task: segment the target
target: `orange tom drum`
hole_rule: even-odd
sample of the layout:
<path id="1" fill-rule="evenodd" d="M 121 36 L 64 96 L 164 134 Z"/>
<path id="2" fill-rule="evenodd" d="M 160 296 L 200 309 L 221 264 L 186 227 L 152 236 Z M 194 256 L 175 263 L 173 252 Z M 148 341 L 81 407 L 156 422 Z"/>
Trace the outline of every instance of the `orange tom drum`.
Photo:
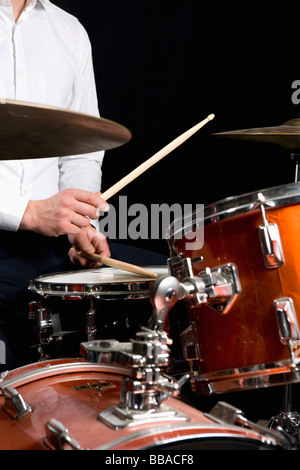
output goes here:
<path id="1" fill-rule="evenodd" d="M 58 360 L 36 363 L 10 372 L 0 384 L 0 450 L 79 450 L 83 449 L 96 450 L 192 450 L 197 449 L 210 450 L 214 449 L 259 450 L 279 450 L 286 448 L 281 436 L 274 435 L 235 425 L 223 424 L 175 398 L 167 398 L 165 403 L 175 411 L 174 417 L 168 416 L 157 418 L 149 416 L 139 422 L 133 422 L 124 427 L 113 428 L 100 419 L 100 414 L 112 406 L 119 404 L 122 378 L 128 376 L 128 370 L 119 366 L 103 365 L 85 362 L 79 359 Z"/>
<path id="2" fill-rule="evenodd" d="M 300 329 L 300 185 L 296 183 L 225 199 L 204 207 L 204 214 L 201 218 L 195 213 L 188 215 L 194 221 L 185 227 L 182 237 L 173 229 L 179 225 L 177 220 L 169 227 L 168 240 L 171 254 L 170 263 L 177 258 L 192 260 L 192 276 L 199 276 L 207 267 L 212 270 L 229 264 L 234 266 L 239 279 L 241 290 L 226 310 L 222 310 L 222 305 L 213 306 L 208 302 L 191 305 L 187 304 L 190 326 L 182 335 L 183 345 L 186 357 L 194 371 L 193 385 L 198 394 L 222 393 L 237 390 L 265 387 L 299 381 Z M 203 233 L 204 225 L 204 238 L 202 246 L 196 239 L 198 233 Z M 191 234 L 196 236 L 191 244 Z M 189 346 L 194 342 L 192 350 Z"/>

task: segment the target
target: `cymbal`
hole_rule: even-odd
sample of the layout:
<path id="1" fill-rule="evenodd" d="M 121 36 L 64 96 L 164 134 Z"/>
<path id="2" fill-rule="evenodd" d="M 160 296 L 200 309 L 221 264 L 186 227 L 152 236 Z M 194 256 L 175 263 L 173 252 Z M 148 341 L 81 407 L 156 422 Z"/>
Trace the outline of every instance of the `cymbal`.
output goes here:
<path id="1" fill-rule="evenodd" d="M 131 133 L 127 128 L 110 120 L 91 116 L 58 108 L 38 105 L 38 104 L 6 100 L 0 103 L 0 160 L 12 160 L 77 155 L 102 150 L 108 150 L 123 145 L 131 139 Z"/>
<path id="2" fill-rule="evenodd" d="M 276 127 L 269 127 L 246 129 L 231 131 L 222 132 L 213 134 L 218 136 L 227 137 L 234 139 L 253 141 L 274 143 L 279 145 L 282 147 L 295 150 L 300 148 L 300 119 L 296 118 L 288 121 L 281 125 Z"/>

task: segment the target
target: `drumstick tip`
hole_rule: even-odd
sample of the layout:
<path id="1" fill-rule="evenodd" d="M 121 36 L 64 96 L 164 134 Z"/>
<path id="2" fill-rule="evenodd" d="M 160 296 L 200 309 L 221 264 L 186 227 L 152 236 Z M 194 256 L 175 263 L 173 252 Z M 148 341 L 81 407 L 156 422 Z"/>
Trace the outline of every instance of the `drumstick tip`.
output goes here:
<path id="1" fill-rule="evenodd" d="M 209 121 L 213 120 L 215 116 L 214 114 L 210 114 L 207 118 Z"/>

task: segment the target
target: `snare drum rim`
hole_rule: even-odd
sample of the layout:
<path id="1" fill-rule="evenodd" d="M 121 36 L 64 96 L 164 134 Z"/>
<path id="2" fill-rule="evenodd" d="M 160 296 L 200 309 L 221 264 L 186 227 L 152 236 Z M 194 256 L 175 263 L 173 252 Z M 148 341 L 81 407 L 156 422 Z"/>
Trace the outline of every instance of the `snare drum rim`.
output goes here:
<path id="1" fill-rule="evenodd" d="M 46 298 L 51 296 L 60 297 L 68 296 L 73 297 L 77 297 L 114 298 L 145 298 L 149 297 L 151 287 L 155 280 L 154 278 L 136 275 L 119 269 L 109 267 L 101 268 L 101 275 L 105 272 L 109 275 L 121 272 L 128 275 L 128 280 L 126 277 L 117 279 L 110 278 L 104 279 L 100 279 L 99 282 L 93 280 L 84 282 L 76 280 L 67 282 L 62 279 L 63 275 L 72 276 L 73 274 L 80 277 L 80 274 L 93 273 L 97 274 L 99 270 L 92 269 L 82 270 L 77 270 L 65 272 L 57 272 L 40 276 L 35 279 L 30 281 L 29 290 L 34 293 Z M 163 266 L 148 266 L 144 268 L 159 273 L 162 268 L 167 272 L 167 267 Z M 76 290 L 76 286 L 80 286 L 80 290 Z"/>
<path id="2" fill-rule="evenodd" d="M 282 185 L 266 189 L 258 190 L 240 195 L 228 197 L 208 205 L 204 206 L 204 216 L 203 210 L 198 209 L 190 213 L 182 219 L 177 219 L 172 222 L 168 228 L 165 236 L 167 240 L 182 238 L 183 234 L 193 232 L 202 226 L 228 219 L 238 215 L 244 214 L 254 210 L 259 210 L 258 201 L 258 195 L 261 194 L 266 204 L 266 209 L 288 205 L 300 202 L 300 183 L 292 183 L 287 185 Z"/>

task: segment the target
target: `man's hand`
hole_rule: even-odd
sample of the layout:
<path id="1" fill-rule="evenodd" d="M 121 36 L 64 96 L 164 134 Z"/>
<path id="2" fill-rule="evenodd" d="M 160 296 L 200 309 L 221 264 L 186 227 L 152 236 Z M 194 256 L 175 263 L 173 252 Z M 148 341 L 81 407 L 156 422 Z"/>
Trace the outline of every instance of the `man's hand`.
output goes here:
<path id="1" fill-rule="evenodd" d="M 80 235 L 82 228 L 90 227 L 90 219 L 96 219 L 100 216 L 97 208 L 104 212 L 108 211 L 109 207 L 105 200 L 100 197 L 99 193 L 96 194 L 91 192 L 78 189 L 66 189 L 47 199 L 36 201 L 29 201 L 19 227 L 22 230 L 30 230 L 48 236 L 58 236 L 63 234 L 72 235 Z"/>
<path id="2" fill-rule="evenodd" d="M 88 254 L 93 254 L 93 253 L 101 255 L 101 256 L 110 257 L 110 252 L 108 244 L 106 239 L 104 235 L 93 227 L 90 225 L 81 229 L 80 233 L 73 235 L 69 235 L 69 240 L 73 247 L 69 252 L 69 257 L 71 261 L 75 264 L 79 264 L 84 267 L 95 268 L 101 266 L 101 263 L 89 260 L 85 257 L 79 254 L 76 250 L 82 251 Z"/>

